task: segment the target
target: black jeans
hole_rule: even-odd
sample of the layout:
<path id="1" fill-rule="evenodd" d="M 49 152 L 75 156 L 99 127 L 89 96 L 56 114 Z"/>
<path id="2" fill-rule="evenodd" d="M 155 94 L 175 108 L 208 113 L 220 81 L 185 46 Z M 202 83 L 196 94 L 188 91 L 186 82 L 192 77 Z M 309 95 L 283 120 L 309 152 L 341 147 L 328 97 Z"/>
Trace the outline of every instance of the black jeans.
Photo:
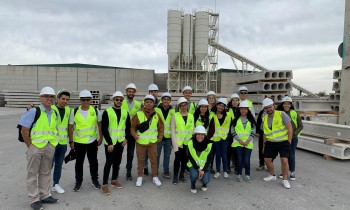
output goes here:
<path id="1" fill-rule="evenodd" d="M 264 158 L 264 154 L 262 153 L 263 149 L 263 135 L 264 133 L 262 132 L 260 133 L 259 134 L 259 141 L 258 145 L 259 149 L 259 166 L 263 166 L 265 165 Z"/>
<path id="2" fill-rule="evenodd" d="M 97 161 L 98 144 L 96 140 L 95 141 L 89 144 L 74 143 L 75 150 L 76 154 L 75 175 L 75 178 L 77 183 L 81 183 L 83 180 L 83 168 L 85 156 L 86 153 L 87 155 L 90 166 L 90 171 L 91 179 L 94 180 L 98 180 L 98 159 Z"/>
<path id="3" fill-rule="evenodd" d="M 186 150 L 183 148 L 178 148 L 178 150 L 179 151 L 175 152 L 174 167 L 174 176 L 177 175 L 178 175 L 180 168 L 180 163 L 181 165 L 181 169 L 180 173 L 183 174 L 187 165 L 186 156 Z"/>
<path id="4" fill-rule="evenodd" d="M 106 162 L 104 168 L 103 181 L 103 185 L 108 184 L 108 181 L 111 167 L 113 164 L 112 175 L 112 180 L 117 180 L 119 173 L 120 165 L 122 158 L 124 147 L 121 146 L 121 143 L 117 142 L 112 152 L 108 152 L 108 147 L 109 146 L 105 145 L 105 150 Z"/>
<path id="5" fill-rule="evenodd" d="M 135 146 L 135 140 L 131 135 L 129 140 L 128 138 L 127 149 L 127 163 L 126 165 L 127 173 L 131 173 L 133 160 L 134 156 Z"/>

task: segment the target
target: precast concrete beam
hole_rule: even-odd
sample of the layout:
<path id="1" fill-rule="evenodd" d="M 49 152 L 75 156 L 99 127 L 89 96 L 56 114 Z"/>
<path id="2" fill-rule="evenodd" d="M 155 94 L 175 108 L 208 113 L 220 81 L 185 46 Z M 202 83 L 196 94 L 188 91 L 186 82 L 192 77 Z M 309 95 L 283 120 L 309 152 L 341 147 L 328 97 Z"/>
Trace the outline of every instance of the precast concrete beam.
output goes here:
<path id="1" fill-rule="evenodd" d="M 303 149 L 318 153 L 327 155 L 340 159 L 350 159 L 350 144 L 337 143 L 329 144 L 325 144 L 323 138 L 313 137 L 312 136 L 300 135 L 297 147 Z"/>
<path id="2" fill-rule="evenodd" d="M 281 80 L 290 80 L 293 78 L 293 74 L 292 70 L 282 70 L 280 71 L 266 71 L 250 74 L 239 77 L 237 81 L 237 84 L 241 84 L 259 81 Z"/>
<path id="3" fill-rule="evenodd" d="M 333 79 L 335 79 L 340 80 L 341 78 L 341 72 L 343 71 L 339 70 L 334 70 L 333 73 Z"/>
<path id="4" fill-rule="evenodd" d="M 339 101 L 340 99 L 340 94 L 338 93 L 330 93 L 329 95 L 329 99 L 332 101 Z"/>
<path id="5" fill-rule="evenodd" d="M 328 123 L 319 122 L 303 121 L 303 134 L 321 137 L 326 138 L 332 138 L 346 141 L 350 142 L 350 126 L 347 125 L 343 125 Z"/>
<path id="6" fill-rule="evenodd" d="M 248 84 L 243 85 L 247 87 L 249 92 L 275 92 L 288 91 L 292 89 L 292 86 L 290 82 L 264 82 L 260 83 L 256 83 Z M 238 92 L 238 90 L 240 86 L 235 86 L 234 91 Z"/>
<path id="7" fill-rule="evenodd" d="M 334 102 L 333 101 L 323 100 L 295 100 L 293 104 L 296 111 L 332 111 L 331 106 Z"/>
<path id="8" fill-rule="evenodd" d="M 285 94 L 275 94 L 271 93 L 270 95 L 270 93 L 258 94 L 250 94 L 246 97 L 254 103 L 262 103 L 263 99 L 265 99 L 267 97 L 274 97 L 275 101 L 276 102 L 280 102 L 285 95 L 287 95 L 287 91 Z"/>
<path id="9" fill-rule="evenodd" d="M 340 108 L 339 104 L 332 104 L 331 107 L 332 110 L 338 112 L 339 112 L 339 106 Z"/>
<path id="10" fill-rule="evenodd" d="M 328 123 L 337 124 L 338 120 L 338 115 L 328 114 L 309 115 L 302 115 L 304 114 L 300 115 L 301 119 L 307 121 L 317 122 L 321 122 Z"/>
<path id="11" fill-rule="evenodd" d="M 341 82 L 339 81 L 337 82 L 333 82 L 332 90 L 338 93 L 340 92 L 341 86 Z"/>

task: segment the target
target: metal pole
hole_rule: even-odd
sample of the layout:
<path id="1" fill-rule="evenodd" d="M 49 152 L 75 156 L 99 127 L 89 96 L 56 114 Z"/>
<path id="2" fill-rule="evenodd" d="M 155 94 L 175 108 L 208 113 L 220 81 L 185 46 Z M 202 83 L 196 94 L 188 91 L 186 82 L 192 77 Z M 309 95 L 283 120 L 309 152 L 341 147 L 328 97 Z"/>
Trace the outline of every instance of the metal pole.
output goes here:
<path id="1" fill-rule="evenodd" d="M 350 0 L 346 0 L 345 2 L 345 6 L 344 33 L 343 43 L 342 64 L 341 82 L 340 97 L 340 101 L 339 120 L 339 124 L 348 125 L 350 124 L 350 107 L 348 103 L 349 103 L 350 99 Z"/>

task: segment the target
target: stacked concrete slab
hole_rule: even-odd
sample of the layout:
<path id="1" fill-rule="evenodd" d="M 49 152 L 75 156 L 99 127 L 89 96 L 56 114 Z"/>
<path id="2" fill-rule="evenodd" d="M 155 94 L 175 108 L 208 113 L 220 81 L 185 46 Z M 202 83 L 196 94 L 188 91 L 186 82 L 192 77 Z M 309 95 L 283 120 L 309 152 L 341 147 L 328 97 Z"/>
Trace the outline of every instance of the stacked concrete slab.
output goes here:
<path id="1" fill-rule="evenodd" d="M 334 111 L 339 112 L 339 106 L 340 96 L 341 78 L 341 70 L 334 70 L 333 73 L 333 79 L 338 80 L 334 82 L 333 83 L 332 91 L 333 89 L 334 93 L 329 93 L 329 100 L 332 101 L 331 108 Z"/>

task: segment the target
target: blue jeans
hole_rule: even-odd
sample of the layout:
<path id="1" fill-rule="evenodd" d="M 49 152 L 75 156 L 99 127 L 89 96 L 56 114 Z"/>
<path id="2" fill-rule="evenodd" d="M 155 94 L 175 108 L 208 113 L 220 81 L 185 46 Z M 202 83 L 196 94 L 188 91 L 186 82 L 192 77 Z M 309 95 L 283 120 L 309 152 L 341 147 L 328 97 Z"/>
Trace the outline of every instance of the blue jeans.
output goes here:
<path id="1" fill-rule="evenodd" d="M 290 153 L 288 161 L 289 166 L 289 170 L 290 172 L 294 172 L 295 170 L 296 165 L 295 162 L 295 154 L 298 142 L 298 138 L 296 137 L 294 138 L 292 138 Z"/>
<path id="2" fill-rule="evenodd" d="M 172 142 L 170 138 L 168 139 L 164 139 L 160 142 L 157 145 L 157 160 L 158 172 L 159 170 L 159 166 L 160 158 L 162 150 L 163 146 L 164 147 L 163 166 L 163 172 L 169 172 L 169 166 L 170 158 L 172 147 Z"/>
<path id="3" fill-rule="evenodd" d="M 54 166 L 53 179 L 53 186 L 56 184 L 58 184 L 61 177 L 62 166 L 66 151 L 67 151 L 67 145 L 56 144 L 58 145 L 56 146 L 53 161 Z"/>
<path id="4" fill-rule="evenodd" d="M 228 170 L 227 152 L 228 144 L 229 144 L 227 140 L 221 140 L 217 142 L 214 142 L 216 155 L 216 166 L 217 172 L 220 172 L 221 164 L 221 160 L 223 164 L 223 172 L 227 172 Z"/>
<path id="5" fill-rule="evenodd" d="M 245 169 L 245 175 L 251 176 L 250 175 L 250 161 L 252 149 L 249 149 L 245 147 L 236 147 L 236 151 L 237 157 L 236 155 L 237 164 L 236 162 L 237 168 L 237 175 L 242 175 L 243 165 Z"/>
<path id="6" fill-rule="evenodd" d="M 197 170 L 192 167 L 190 169 L 190 174 L 191 184 L 194 185 L 195 185 L 198 178 L 198 174 L 199 174 L 198 170 Z M 201 180 L 202 184 L 208 185 L 207 184 L 209 183 L 210 179 L 210 170 L 206 170 Z"/>

